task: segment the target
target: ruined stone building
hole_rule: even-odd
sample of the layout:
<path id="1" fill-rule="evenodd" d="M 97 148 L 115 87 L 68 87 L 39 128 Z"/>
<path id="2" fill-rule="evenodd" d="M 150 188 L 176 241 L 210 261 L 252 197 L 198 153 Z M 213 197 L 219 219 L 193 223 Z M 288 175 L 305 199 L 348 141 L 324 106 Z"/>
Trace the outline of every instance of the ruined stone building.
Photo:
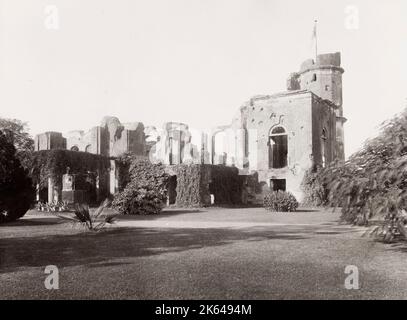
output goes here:
<path id="1" fill-rule="evenodd" d="M 251 172 L 257 172 L 260 183 L 266 184 L 271 190 L 288 190 L 295 194 L 297 198 L 302 199 L 301 185 L 305 172 L 314 165 L 324 166 L 335 159 L 344 159 L 344 135 L 343 126 L 346 120 L 343 116 L 342 99 L 342 75 L 344 71 L 341 65 L 341 57 L 339 53 L 317 55 L 316 61 L 311 59 L 304 62 L 301 66 L 299 71 L 291 74 L 287 81 L 287 91 L 270 95 L 255 96 L 242 106 L 233 119 L 231 125 L 221 127 L 214 131 L 212 136 L 213 164 L 222 163 L 228 165 L 233 165 Z"/>
<path id="2" fill-rule="evenodd" d="M 343 126 L 346 120 L 343 116 L 342 99 L 342 72 L 340 53 L 319 54 L 315 61 L 311 59 L 302 63 L 298 72 L 290 73 L 287 82 L 287 91 L 269 95 L 255 96 L 240 107 L 230 125 L 220 126 L 208 132 L 193 132 L 184 124 L 166 123 L 161 131 L 156 133 L 157 140 L 151 151 L 151 156 L 169 165 L 183 163 L 195 163 L 218 164 L 237 167 L 241 175 L 249 176 L 256 174 L 260 185 L 266 190 L 286 190 L 292 192 L 300 201 L 302 197 L 301 183 L 306 171 L 315 165 L 324 166 L 335 159 L 344 160 L 344 137 Z"/>
<path id="3" fill-rule="evenodd" d="M 105 117 L 99 126 L 95 126 L 87 132 L 78 130 L 68 132 L 65 138 L 62 133 L 54 132 L 48 132 L 35 136 L 35 151 L 43 150 L 62 149 L 66 149 L 74 151 L 80 151 L 112 157 L 121 155 L 125 152 L 132 152 L 139 155 L 145 155 L 145 141 L 144 128 L 143 124 L 139 122 L 123 124 L 115 117 Z"/>
<path id="4" fill-rule="evenodd" d="M 143 124 L 139 122 L 129 123 L 122 124 L 117 117 L 104 117 L 100 125 L 94 127 L 87 132 L 81 131 L 70 131 L 64 137 L 62 133 L 54 132 L 47 132 L 40 134 L 35 137 L 35 151 L 64 149 L 76 152 L 84 152 L 111 158 L 110 162 L 110 166 L 107 171 L 101 172 L 95 168 L 88 173 L 98 176 L 95 189 L 109 190 L 110 196 L 117 192 L 119 183 L 116 162 L 114 158 L 119 156 L 127 152 L 142 156 L 146 156 L 146 141 Z M 47 199 L 43 199 L 39 196 L 38 200 L 52 202 L 64 200 L 61 196 L 64 190 L 60 190 L 63 185 L 49 179 L 47 191 Z M 76 177 L 73 176 L 66 179 L 73 179 Z"/>
<path id="5" fill-rule="evenodd" d="M 298 71 L 290 74 L 287 81 L 287 90 L 276 94 L 255 96 L 240 107 L 229 125 L 221 126 L 205 132 L 195 131 L 183 123 L 167 122 L 160 128 L 145 127 L 139 122 L 123 124 L 115 117 L 105 117 L 100 125 L 87 132 L 79 131 L 71 131 L 64 137 L 61 133 L 48 132 L 35 136 L 35 150 L 67 149 L 74 151 L 82 151 L 111 157 L 115 157 L 127 152 L 147 156 L 153 161 L 159 161 L 169 166 L 183 164 L 207 164 L 233 166 L 238 168 L 241 175 L 249 177 L 256 176 L 257 183 L 267 190 L 286 190 L 292 192 L 300 201 L 302 197 L 301 185 L 305 172 L 315 165 L 324 166 L 335 159 L 344 159 L 344 135 L 343 126 L 346 120 L 343 116 L 342 99 L 342 72 L 340 53 L 319 54 L 315 61 L 311 59 L 303 62 Z M 112 159 L 110 185 L 111 194 L 117 191 L 117 185 L 114 160 Z"/>

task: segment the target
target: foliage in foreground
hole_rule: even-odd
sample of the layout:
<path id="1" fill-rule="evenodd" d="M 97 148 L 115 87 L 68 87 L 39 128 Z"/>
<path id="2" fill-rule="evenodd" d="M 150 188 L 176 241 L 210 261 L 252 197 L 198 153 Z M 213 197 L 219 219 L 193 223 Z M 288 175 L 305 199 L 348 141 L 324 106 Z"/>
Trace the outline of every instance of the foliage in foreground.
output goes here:
<path id="1" fill-rule="evenodd" d="M 29 210 L 34 201 L 35 195 L 35 190 L 32 185 L 32 182 L 28 175 L 27 171 L 22 167 L 20 162 L 16 155 L 16 150 L 14 146 L 0 130 L 0 223 L 12 221 L 19 219 Z"/>
<path id="2" fill-rule="evenodd" d="M 319 197 L 318 201 L 322 204 L 342 208 L 342 217 L 345 221 L 361 225 L 366 225 L 373 220 L 380 220 L 384 222 L 381 227 L 375 227 L 375 234 L 380 235 L 386 240 L 400 235 L 405 237 L 407 220 L 403 212 L 407 209 L 407 109 L 382 125 L 381 133 L 376 137 L 367 141 L 361 150 L 352 155 L 347 162 L 335 162 L 325 168 L 314 171 L 315 180 L 308 180 L 310 186 L 314 192 L 311 197 Z M 320 188 L 324 188 L 323 192 L 317 192 Z"/>
<path id="3" fill-rule="evenodd" d="M 9 142 L 15 146 L 16 152 L 16 156 L 19 160 L 22 166 L 27 169 L 31 167 L 31 160 L 32 154 L 34 150 L 34 141 L 28 132 L 27 123 L 21 121 L 16 119 L 8 119 L 0 118 L 0 129 L 4 134 Z"/>
<path id="4" fill-rule="evenodd" d="M 302 201 L 302 205 L 309 207 L 317 207 L 324 206 L 328 205 L 328 191 L 326 183 L 324 181 L 323 176 L 321 173 L 321 167 L 317 167 L 310 170 L 306 171 L 302 182 L 302 189 L 304 193 L 304 198 Z"/>
<path id="5" fill-rule="evenodd" d="M 98 231 L 104 228 L 108 224 L 113 224 L 115 221 L 115 219 L 118 214 L 108 214 L 104 213 L 104 209 L 105 209 L 110 205 L 110 201 L 107 198 L 96 210 L 92 211 L 90 210 L 88 205 L 84 204 L 75 204 L 74 216 L 69 216 L 65 214 L 56 214 L 62 219 L 67 220 L 73 223 L 73 226 L 79 225 L 91 231 Z"/>
<path id="6" fill-rule="evenodd" d="M 167 185 L 169 176 L 165 171 L 163 164 L 152 164 L 149 160 L 136 158 L 131 162 L 129 171 L 130 175 L 130 180 L 122 191 L 115 195 L 112 205 L 116 210 L 122 214 L 156 214 L 160 212 L 164 206 L 167 199 Z"/>
<path id="7" fill-rule="evenodd" d="M 290 192 L 280 191 L 273 191 L 265 195 L 263 201 L 263 205 L 265 209 L 273 212 L 292 212 L 297 210 L 299 204 L 295 197 Z"/>

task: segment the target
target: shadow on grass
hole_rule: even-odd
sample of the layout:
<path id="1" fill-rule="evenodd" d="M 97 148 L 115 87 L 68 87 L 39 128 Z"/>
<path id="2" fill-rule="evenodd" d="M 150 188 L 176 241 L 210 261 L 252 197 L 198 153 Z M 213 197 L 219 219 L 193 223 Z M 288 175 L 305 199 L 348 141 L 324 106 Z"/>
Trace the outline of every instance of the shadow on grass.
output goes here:
<path id="1" fill-rule="evenodd" d="M 6 238 L 0 240 L 0 274 L 13 271 L 22 267 L 44 267 L 48 265 L 56 265 L 61 268 L 69 266 L 85 265 L 87 267 L 95 267 L 117 263 L 114 259 L 126 259 L 163 254 L 207 247 L 220 246 L 240 241 L 261 241 L 273 239 L 300 241 L 307 238 L 302 229 L 279 232 L 256 228 L 247 230 L 226 228 L 169 228 L 165 229 L 149 228 L 112 228 L 97 233 L 87 232 L 65 235 L 58 235 L 35 237 Z"/>
<path id="2" fill-rule="evenodd" d="M 0 224 L 0 231 L 2 227 L 6 228 L 7 227 L 15 227 L 36 226 L 43 226 L 60 224 L 64 222 L 60 219 L 54 218 L 39 218 L 31 219 L 27 218 L 29 219 L 20 219 L 15 221 L 2 224 Z"/>
<path id="3" fill-rule="evenodd" d="M 398 242 L 396 242 L 389 244 L 391 249 L 392 250 L 404 253 L 407 253 L 407 241 L 403 239 L 398 239 Z"/>
<path id="4" fill-rule="evenodd" d="M 117 219 L 125 221 L 128 220 L 132 221 L 133 220 L 159 220 L 157 219 L 173 216 L 185 214 L 203 213 L 207 211 L 203 208 L 199 209 L 166 209 L 159 213 L 160 214 L 139 215 L 119 215 Z"/>

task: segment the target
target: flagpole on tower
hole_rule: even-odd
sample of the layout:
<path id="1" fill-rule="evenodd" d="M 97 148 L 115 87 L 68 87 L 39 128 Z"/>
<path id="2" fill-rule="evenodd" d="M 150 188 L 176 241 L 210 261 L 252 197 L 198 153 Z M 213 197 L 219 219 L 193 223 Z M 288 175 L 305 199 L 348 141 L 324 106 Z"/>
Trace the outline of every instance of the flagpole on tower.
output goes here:
<path id="1" fill-rule="evenodd" d="M 314 21 L 314 35 L 313 33 L 315 40 L 315 64 L 317 59 L 318 53 L 318 46 L 317 29 L 317 22 L 319 21 L 315 20 Z"/>

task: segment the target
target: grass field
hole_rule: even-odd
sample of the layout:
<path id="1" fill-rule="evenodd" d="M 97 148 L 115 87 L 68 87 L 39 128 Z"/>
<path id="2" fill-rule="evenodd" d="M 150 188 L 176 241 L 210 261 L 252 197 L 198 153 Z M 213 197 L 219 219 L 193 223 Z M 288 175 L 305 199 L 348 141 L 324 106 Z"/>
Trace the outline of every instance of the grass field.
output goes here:
<path id="1" fill-rule="evenodd" d="M 0 299 L 236 299 L 366 299 L 407 298 L 407 271 L 406 267 L 407 247 L 404 243 L 386 245 L 361 236 L 365 229 L 340 224 L 338 212 L 306 210 L 294 213 L 270 213 L 261 208 L 243 209 L 212 208 L 203 210 L 166 210 L 161 215 L 149 216 L 121 216 L 117 224 L 100 232 L 89 232 L 79 229 L 72 229 L 70 224 L 51 216 L 44 216 L 31 212 L 19 221 L 0 227 Z M 346 265 L 355 265 L 359 268 L 360 290 L 348 290 L 344 288 L 344 281 L 347 276 L 344 272 Z M 44 270 L 47 265 L 56 265 L 59 269 L 59 290 L 47 290 L 44 285 L 45 277 Z"/>

